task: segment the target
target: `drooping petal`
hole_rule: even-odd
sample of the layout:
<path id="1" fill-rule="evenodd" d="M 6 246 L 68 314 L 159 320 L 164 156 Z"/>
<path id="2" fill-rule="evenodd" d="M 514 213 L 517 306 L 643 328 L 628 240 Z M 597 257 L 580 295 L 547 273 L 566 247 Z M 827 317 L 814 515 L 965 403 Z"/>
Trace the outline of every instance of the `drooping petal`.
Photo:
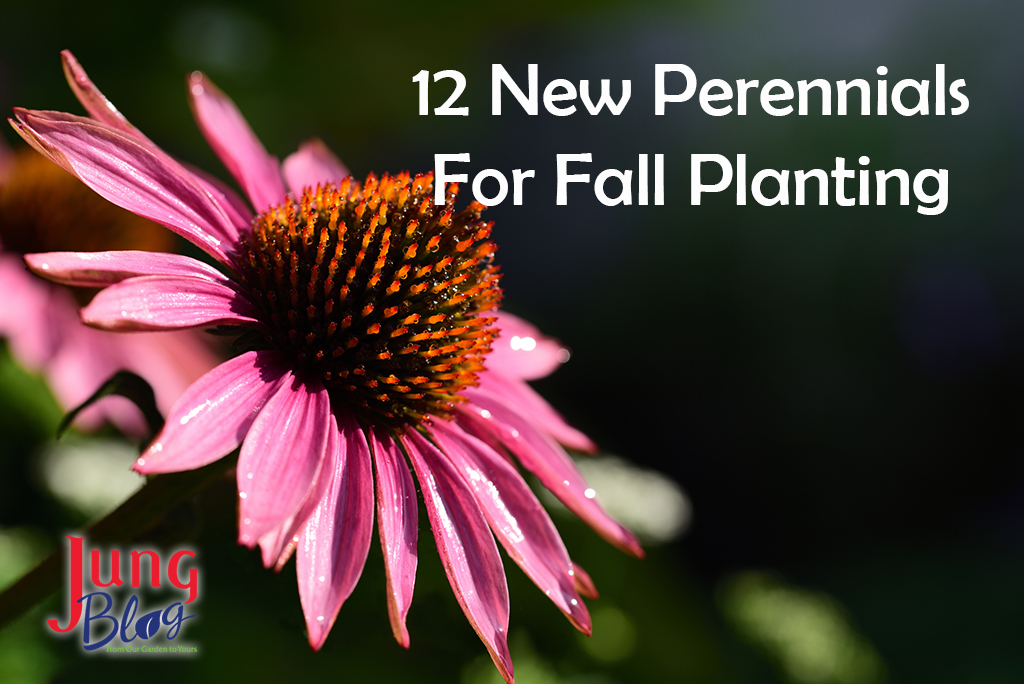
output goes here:
<path id="1" fill-rule="evenodd" d="M 536 475 L 544 485 L 570 509 L 609 542 L 621 549 L 638 557 L 643 557 L 644 553 L 635 535 L 605 512 L 595 498 L 596 494 L 588 485 L 568 454 L 550 438 L 542 433 L 508 404 L 492 395 L 469 388 L 464 393 L 470 404 L 462 410 L 484 428 L 489 430 L 511 451 L 516 455 L 525 467 Z"/>
<path id="2" fill-rule="evenodd" d="M 140 141 L 149 142 L 148 138 L 132 125 L 103 94 L 93 83 L 70 50 L 63 50 L 61 54 L 62 64 L 66 79 L 77 99 L 93 118 Z"/>
<path id="3" fill-rule="evenodd" d="M 526 380 L 542 378 L 550 374 L 569 358 L 569 352 L 557 339 L 544 335 L 537 327 L 518 317 L 503 311 L 497 311 L 487 314 L 499 318 L 494 325 L 499 331 L 498 338 L 491 344 L 491 351 L 487 358 L 487 368 L 515 378 Z"/>
<path id="4" fill-rule="evenodd" d="M 81 312 L 82 321 L 91 326 L 112 331 L 152 331 L 222 325 L 261 326 L 261 312 L 238 289 L 205 278 L 176 276 L 153 275 L 130 278 L 107 288 L 98 293 Z"/>
<path id="5" fill-rule="evenodd" d="M 543 507 L 515 469 L 485 444 L 452 424 L 436 420 L 431 429 L 435 441 L 460 472 L 473 491 L 484 516 L 508 554 L 581 632 L 589 635 L 591 628 L 590 616 L 574 585 L 572 573 L 573 565 L 558 533 Z"/>
<path id="6" fill-rule="evenodd" d="M 574 584 L 578 592 L 583 596 L 590 599 L 595 600 L 599 598 L 599 594 L 595 584 L 587 572 L 582 567 L 573 562 L 573 574 Z"/>
<path id="7" fill-rule="evenodd" d="M 230 187 L 219 179 L 203 170 L 188 164 L 183 165 L 193 176 L 215 199 L 238 229 L 240 234 L 250 231 L 253 215 L 252 211 L 241 197 Z"/>
<path id="8" fill-rule="evenodd" d="M 103 287 L 134 277 L 148 275 L 165 275 L 203 278 L 226 285 L 230 280 L 211 266 L 183 255 L 143 251 L 110 251 L 106 252 L 52 252 L 25 255 L 24 259 L 32 272 L 48 280 L 65 285 L 96 288 Z"/>
<path id="9" fill-rule="evenodd" d="M 60 56 L 68 83 L 79 101 L 92 118 L 153 147 L 154 151 L 166 154 L 121 114 L 112 101 L 105 97 L 94 84 L 70 50 L 62 50 Z M 240 228 L 246 228 L 252 219 L 252 213 L 232 189 L 201 169 L 188 165 L 184 165 L 187 170 L 217 201 L 234 224 Z"/>
<path id="10" fill-rule="evenodd" d="M 260 549 L 261 557 L 264 567 L 268 569 L 274 568 L 278 572 L 278 563 L 283 568 L 296 544 L 289 544 L 288 531 L 294 524 L 295 516 L 291 516 L 282 523 L 259 538 L 257 542 Z M 324 468 L 327 468 L 327 461 L 325 457 Z"/>
<path id="11" fill-rule="evenodd" d="M 415 486 L 401 451 L 384 430 L 372 429 L 369 434 L 376 476 L 378 530 L 383 553 L 387 585 L 387 598 L 390 621 L 396 641 L 407 649 L 410 642 L 406 621 L 414 590 L 417 562 L 418 516 Z"/>
<path id="12" fill-rule="evenodd" d="M 163 429 L 150 446 L 136 462 L 134 469 L 144 475 L 194 469 L 208 464 L 228 454 L 239 446 L 257 416 L 280 385 L 287 371 L 282 353 L 275 351 L 250 351 L 221 364 L 193 383 L 175 403 L 169 412 Z"/>
<path id="13" fill-rule="evenodd" d="M 71 113 L 52 110 L 32 110 L 16 107 L 12 109 L 17 119 L 11 123 L 17 129 L 17 124 L 24 124 L 23 115 L 27 113 L 51 123 L 86 124 L 103 127 L 103 128 L 121 134 L 125 132 L 112 129 L 96 119 Z M 149 142 L 144 145 L 155 151 L 160 151 Z M 44 150 L 40 150 L 44 155 L 49 154 Z M 12 121 L 9 117 L 8 121 Z"/>
<path id="14" fill-rule="evenodd" d="M 299 542 L 297 558 L 297 573 L 300 598 L 306 621 L 310 644 L 316 651 L 322 646 L 344 602 L 356 586 L 368 556 L 373 527 L 374 492 L 370 450 L 362 430 L 351 414 L 344 414 L 340 420 L 341 441 L 345 446 L 335 459 L 329 487 L 305 525 Z"/>
<path id="15" fill-rule="evenodd" d="M 488 370 L 479 375 L 480 389 L 504 398 L 513 405 L 532 422 L 560 443 L 570 448 L 592 454 L 598 451 L 597 446 L 584 434 L 567 423 L 561 415 L 524 381 L 503 375 L 495 371 Z"/>
<path id="16" fill-rule="evenodd" d="M 317 184 L 338 183 L 350 174 L 344 165 L 322 140 L 315 138 L 301 144 L 298 151 L 288 156 L 283 163 L 283 169 L 290 191 L 297 196 L 301 194 L 304 188 L 316 188 Z"/>
<path id="17" fill-rule="evenodd" d="M 233 102 L 202 73 L 195 72 L 189 76 L 188 86 L 190 103 L 196 120 L 205 138 L 228 170 L 241 186 L 256 210 L 261 212 L 284 201 L 286 192 L 279 164 L 275 158 L 269 155 Z"/>
<path id="18" fill-rule="evenodd" d="M 335 467 L 335 461 L 339 456 L 339 449 L 344 449 L 333 411 L 330 417 L 331 426 L 328 432 L 328 441 L 325 449 L 324 460 L 314 483 L 296 514 L 290 516 L 279 526 L 264 535 L 258 540 L 261 550 L 264 566 L 280 571 L 296 548 L 299 541 L 299 535 L 310 516 L 319 504 L 330 486 Z"/>
<path id="19" fill-rule="evenodd" d="M 483 642 L 502 676 L 509 683 L 513 683 L 513 669 L 507 642 L 509 607 L 506 579 L 494 539 L 475 500 L 473 493 L 452 464 L 441 452 L 414 429 L 406 430 L 404 442 L 419 481 L 438 551 L 453 591 L 468 620 Z"/>
<path id="20" fill-rule="evenodd" d="M 151 147 L 156 151 L 166 155 L 140 131 L 127 120 L 93 83 L 72 53 L 68 49 L 61 52 L 65 76 L 76 97 L 93 118 Z M 186 164 L 184 166 L 200 185 L 214 197 L 239 229 L 247 229 L 252 217 L 251 212 L 231 189 L 214 177 L 199 169 Z"/>
<path id="21" fill-rule="evenodd" d="M 238 240 L 238 230 L 218 203 L 191 175 L 165 154 L 123 133 L 96 122 L 57 113 L 14 109 L 19 121 L 10 122 L 28 143 L 60 166 L 74 175 L 103 197 L 116 205 L 165 226 L 193 243 L 223 263 L 230 263 L 229 254 Z"/>
<path id="22" fill-rule="evenodd" d="M 242 445 L 237 468 L 237 478 L 240 501 L 239 514 L 239 542 L 252 548 L 262 536 L 280 525 L 289 517 L 297 513 L 310 490 L 322 465 L 332 424 L 330 418 L 330 399 L 326 389 L 318 382 L 303 382 L 289 374 L 253 421 Z"/>
<path id="23" fill-rule="evenodd" d="M 68 49 L 61 52 L 65 76 L 76 97 L 94 119 L 137 140 L 168 159 L 174 164 L 179 164 L 161 150 L 140 131 L 127 120 L 93 83 L 72 53 Z M 233 224 L 241 231 L 249 226 L 252 217 L 251 212 L 230 188 L 211 175 L 191 165 L 183 164 L 196 181 L 220 204 Z"/>

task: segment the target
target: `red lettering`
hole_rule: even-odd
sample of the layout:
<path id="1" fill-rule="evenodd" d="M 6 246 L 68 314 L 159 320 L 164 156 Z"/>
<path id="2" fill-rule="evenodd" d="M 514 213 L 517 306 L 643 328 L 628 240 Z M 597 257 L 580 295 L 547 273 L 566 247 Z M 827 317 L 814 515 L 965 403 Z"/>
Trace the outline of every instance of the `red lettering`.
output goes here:
<path id="1" fill-rule="evenodd" d="M 69 578 L 68 582 L 69 604 L 69 623 L 67 627 L 59 628 L 59 619 L 50 619 L 46 622 L 53 631 L 62 633 L 70 631 L 78 624 L 82 613 L 82 605 L 79 601 L 83 598 L 84 575 L 83 570 L 83 538 L 77 538 L 68 536 L 70 557 L 69 558 Z"/>
<path id="2" fill-rule="evenodd" d="M 149 556 L 150 562 L 151 586 L 155 588 L 161 586 L 160 581 L 160 559 L 158 553 L 154 551 L 131 551 L 132 565 L 131 587 L 140 587 L 140 560 L 143 555 Z"/>
<path id="3" fill-rule="evenodd" d="M 100 552 L 95 549 L 91 551 L 91 578 L 94 586 L 99 587 L 121 586 L 123 583 L 119 576 L 120 565 L 119 560 L 119 550 L 111 550 L 111 580 L 107 584 L 100 581 Z"/>
<path id="4" fill-rule="evenodd" d="M 182 589 L 189 588 L 189 597 L 185 604 L 193 602 L 197 596 L 197 570 L 194 568 L 189 569 L 189 582 L 186 584 L 180 581 L 178 573 L 178 566 L 179 562 L 183 556 L 187 555 L 194 558 L 196 554 L 194 552 L 186 550 L 181 550 L 174 554 L 171 559 L 168 566 L 168 574 L 169 580 L 173 586 Z"/>

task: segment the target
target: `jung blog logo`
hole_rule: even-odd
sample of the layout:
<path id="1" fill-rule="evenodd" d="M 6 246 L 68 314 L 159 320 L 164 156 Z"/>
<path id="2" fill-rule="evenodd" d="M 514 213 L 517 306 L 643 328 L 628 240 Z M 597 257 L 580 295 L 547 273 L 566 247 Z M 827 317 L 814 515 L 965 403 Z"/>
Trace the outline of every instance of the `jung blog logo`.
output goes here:
<path id="1" fill-rule="evenodd" d="M 161 608 L 144 609 L 137 591 L 116 591 L 125 583 L 122 579 L 122 555 L 118 549 L 109 550 L 109 581 L 101 581 L 101 552 L 96 549 L 91 550 L 90 593 L 85 593 L 86 582 L 84 538 L 69 536 L 68 613 L 68 626 L 60 627 L 58 618 L 47 619 L 47 625 L 55 632 L 63 634 L 80 628 L 84 649 L 89 652 L 104 648 L 105 653 L 158 654 L 198 653 L 197 647 L 173 641 L 180 636 L 183 621 L 196 616 L 185 614 L 185 607 L 198 598 L 198 569 L 184 567 L 196 557 L 195 551 L 184 549 L 172 553 L 166 566 L 166 577 L 173 590 L 161 584 L 161 556 L 156 550 L 130 551 L 130 589 L 135 590 L 153 590 L 181 594 L 180 599 Z M 143 567 L 148 564 L 149 587 L 141 587 L 145 578 Z M 187 581 L 181 581 L 181 573 L 187 574 Z M 118 592 L 112 597 L 108 590 Z"/>

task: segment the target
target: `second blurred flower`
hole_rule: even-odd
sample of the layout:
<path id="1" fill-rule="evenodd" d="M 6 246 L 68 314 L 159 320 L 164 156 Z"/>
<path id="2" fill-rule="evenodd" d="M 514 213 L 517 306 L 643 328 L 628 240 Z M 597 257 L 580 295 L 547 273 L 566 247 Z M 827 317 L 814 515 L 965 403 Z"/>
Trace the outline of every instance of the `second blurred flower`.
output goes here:
<path id="1" fill-rule="evenodd" d="M 103 200 L 75 178 L 28 147 L 14 152 L 0 148 L 0 293 L 0 336 L 6 337 L 12 354 L 26 369 L 43 374 L 63 410 L 84 402 L 106 379 L 122 368 L 145 375 L 153 386 L 161 410 L 166 412 L 185 388 L 219 361 L 195 331 L 116 335 L 85 327 L 79 320 L 77 308 L 88 300 L 93 292 L 50 284 L 29 273 L 21 257 L 24 253 L 58 250 L 115 250 L 174 251 L 174 239 L 165 230 Z M 93 429 L 108 419 L 129 435 L 140 435 L 146 431 L 142 416 L 128 400 L 110 396 L 82 413 L 78 425 Z"/>

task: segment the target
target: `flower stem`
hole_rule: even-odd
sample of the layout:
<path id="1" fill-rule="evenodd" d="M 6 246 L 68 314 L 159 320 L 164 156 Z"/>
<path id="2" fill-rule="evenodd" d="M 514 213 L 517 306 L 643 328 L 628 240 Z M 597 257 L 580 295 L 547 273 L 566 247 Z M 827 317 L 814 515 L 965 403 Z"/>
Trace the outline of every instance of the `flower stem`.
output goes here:
<path id="1" fill-rule="evenodd" d="M 85 534 L 90 542 L 100 544 L 118 544 L 145 540 L 146 534 L 155 527 L 167 513 L 197 494 L 226 473 L 237 461 L 237 452 L 197 470 L 154 476 L 137 492 L 112 512 L 86 529 Z M 62 544 L 37 566 L 0 594 L 0 631 L 60 588 L 66 564 L 65 545 Z"/>

